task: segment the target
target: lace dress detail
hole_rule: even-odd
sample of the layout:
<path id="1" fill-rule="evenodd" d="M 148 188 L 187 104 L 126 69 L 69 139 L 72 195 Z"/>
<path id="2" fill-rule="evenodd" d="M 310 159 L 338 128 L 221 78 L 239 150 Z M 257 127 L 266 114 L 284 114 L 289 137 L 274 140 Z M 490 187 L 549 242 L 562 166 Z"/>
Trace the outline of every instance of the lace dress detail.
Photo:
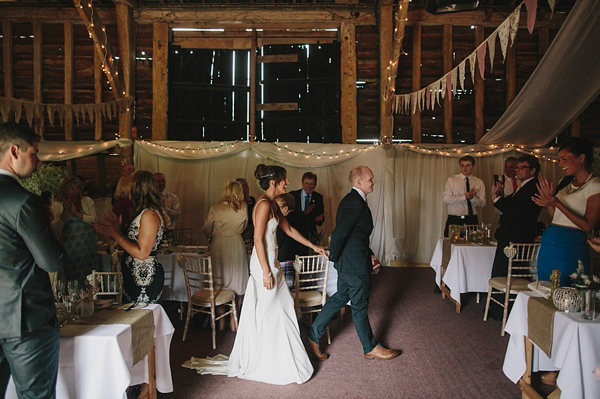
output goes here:
<path id="1" fill-rule="evenodd" d="M 164 282 L 164 271 L 157 258 L 157 251 L 164 232 L 164 223 L 161 217 L 161 223 L 150 255 L 146 260 L 141 260 L 136 258 L 125 251 L 123 254 L 121 263 L 123 276 L 123 283 L 126 299 L 131 302 L 162 303 L 162 290 Z M 143 214 L 148 209 L 144 209 L 136 216 L 129 226 L 127 232 L 127 238 L 131 241 L 137 243 L 138 241 L 140 226 L 140 221 Z"/>

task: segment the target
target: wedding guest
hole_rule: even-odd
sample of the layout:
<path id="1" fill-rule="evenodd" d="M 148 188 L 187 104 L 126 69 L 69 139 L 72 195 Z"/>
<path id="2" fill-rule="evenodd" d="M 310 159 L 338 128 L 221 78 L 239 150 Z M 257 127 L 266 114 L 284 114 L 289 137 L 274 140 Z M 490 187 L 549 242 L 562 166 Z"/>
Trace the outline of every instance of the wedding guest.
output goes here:
<path id="1" fill-rule="evenodd" d="M 172 230 L 177 228 L 177 222 L 179 218 L 180 214 L 180 202 L 178 196 L 166 190 L 166 179 L 164 173 L 155 173 L 155 177 L 158 185 L 158 188 L 163 207 L 169 217 L 170 221 L 167 225 L 168 229 Z"/>
<path id="2" fill-rule="evenodd" d="M 0 280 L 2 288 L 0 294 L 0 395 L 3 399 L 11 375 L 18 395 L 23 398 L 54 398 L 56 394 L 60 341 L 54 298 L 48 272 L 57 272 L 63 264 L 65 257 L 64 251 L 52 232 L 47 212 L 41 198 L 25 189 L 19 184 L 19 180 L 30 177 L 35 171 L 39 160 L 37 156 L 40 137 L 28 128 L 10 122 L 0 124 L 0 213 Z"/>
<path id="3" fill-rule="evenodd" d="M 245 240 L 252 240 L 254 225 L 253 226 L 252 215 L 253 209 L 256 203 L 256 199 L 252 196 L 250 196 L 249 186 L 245 178 L 238 178 L 235 180 L 242 184 L 244 195 L 244 201 L 246 204 L 247 211 L 248 221 L 246 228 L 242 235 Z"/>
<path id="4" fill-rule="evenodd" d="M 503 187 L 503 197 L 507 197 L 509 196 L 518 189 L 520 185 L 519 180 L 516 175 L 517 173 L 516 169 L 518 162 L 518 158 L 512 156 L 505 159 L 504 168 L 503 180 L 500 181 Z M 503 213 L 497 208 L 495 208 L 496 214 L 500 215 Z M 492 187 L 492 191 L 495 189 Z"/>
<path id="5" fill-rule="evenodd" d="M 64 268 L 65 280 L 76 280 L 80 283 L 84 282 L 87 276 L 98 267 L 98 258 L 97 237 L 92 225 L 97 219 L 94 201 L 89 197 L 82 195 L 83 184 L 80 179 L 72 175 L 64 177 L 58 189 L 56 200 L 52 205 L 53 221 L 51 225 L 55 234 L 67 252 Z"/>
<path id="6" fill-rule="evenodd" d="M 444 203 L 448 205 L 448 215 L 444 231 L 444 236 L 448 237 L 448 229 L 450 225 L 471 225 L 478 224 L 477 208 L 484 207 L 486 203 L 485 186 L 482 180 L 472 175 L 473 169 L 475 165 L 475 160 L 471 155 L 467 155 L 460 158 L 458 163 L 460 167 L 461 173 L 448 178 L 444 188 L 443 199 Z"/>
<path id="7" fill-rule="evenodd" d="M 313 241 L 317 233 L 317 226 L 321 226 L 325 220 L 323 196 L 314 190 L 317 184 L 317 175 L 311 172 L 305 172 L 302 178 L 302 189 L 289 192 L 294 196 L 295 204 L 295 210 L 298 218 L 302 217 L 307 220 L 304 224 L 308 226 L 308 231 L 303 231 L 299 230 L 301 234 L 306 235 Z M 307 250 L 300 255 L 308 255 Z"/>
<path id="8" fill-rule="evenodd" d="M 112 212 L 107 212 L 104 216 L 104 223 L 94 223 L 94 229 L 113 238 L 125 250 L 121 259 L 125 297 L 129 302 L 162 303 L 162 290 L 164 282 L 164 270 L 157 258 L 157 250 L 161 241 L 165 225 L 169 220 L 166 210 L 163 208 L 156 179 L 153 173 L 143 170 L 138 170 L 131 175 L 130 194 L 133 205 L 133 220 L 125 226 L 125 234 L 121 234 L 121 227 L 118 217 Z"/>
<path id="9" fill-rule="evenodd" d="M 295 274 L 294 264 L 295 256 L 300 253 L 297 250 L 299 243 L 290 237 L 280 228 L 277 229 L 278 257 L 280 265 L 290 291 L 294 290 Z M 291 219 L 294 219 L 297 214 L 294 212 L 295 202 L 294 197 L 289 194 L 281 194 L 275 198 L 279 208 L 290 224 L 291 226 L 295 227 Z M 306 247 L 302 246 L 302 252 L 304 252 Z"/>
<path id="10" fill-rule="evenodd" d="M 539 193 L 533 197 L 534 202 L 541 206 L 546 206 L 552 218 L 552 225 L 543 233 L 540 252 L 538 259 L 538 279 L 549 281 L 552 270 L 559 270 L 561 274 L 561 286 L 569 284 L 569 275 L 577 270 L 578 260 L 582 261 L 586 274 L 589 269 L 590 261 L 588 250 L 586 243 L 587 235 L 600 221 L 600 178 L 592 176 L 591 167 L 594 159 L 593 148 L 590 142 L 582 138 L 572 138 L 559 149 L 559 164 L 567 176 L 575 177 L 570 183 L 555 195 L 553 185 L 544 178 L 539 179 Z"/>
<path id="11" fill-rule="evenodd" d="M 114 197 L 115 199 L 112 210 L 115 215 L 121 220 L 121 224 L 125 224 L 129 222 L 131 218 L 131 214 L 133 206 L 132 202 L 130 198 L 130 190 L 129 188 L 130 180 L 129 176 L 124 176 L 119 179 Z"/>
<path id="12" fill-rule="evenodd" d="M 247 224 L 247 214 L 242 185 L 238 181 L 230 180 L 224 184 L 219 202 L 211 207 L 204 225 L 202 231 L 210 240 L 210 252 L 215 284 L 234 291 L 237 295 L 238 309 L 241 302 L 241 298 L 245 292 L 249 274 L 248 265 L 248 257 L 242 234 Z M 236 328 L 234 318 L 230 316 L 230 327 L 233 332 Z M 224 330 L 225 318 L 221 318 L 219 322 L 219 328 Z M 219 314 L 224 314 L 224 308 L 218 307 Z"/>

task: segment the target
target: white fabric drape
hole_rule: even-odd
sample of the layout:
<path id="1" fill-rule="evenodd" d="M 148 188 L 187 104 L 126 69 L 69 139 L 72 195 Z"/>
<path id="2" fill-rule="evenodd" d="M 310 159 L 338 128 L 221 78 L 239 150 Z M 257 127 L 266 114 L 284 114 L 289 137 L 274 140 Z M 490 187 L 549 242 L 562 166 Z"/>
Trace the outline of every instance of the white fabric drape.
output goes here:
<path id="1" fill-rule="evenodd" d="M 117 140 L 105 141 L 40 141 L 38 156 L 41 161 L 56 162 L 64 161 L 78 158 L 93 155 L 112 148 L 116 146 L 127 147 L 132 145 L 132 140 L 123 138 Z"/>
<path id="2" fill-rule="evenodd" d="M 251 195 L 258 197 L 260 193 L 253 174 L 258 163 L 277 164 L 286 167 L 290 181 L 288 191 L 301 188 L 301 177 L 308 170 L 318 175 L 316 191 L 324 195 L 326 238 L 333 231 L 338 203 L 350 190 L 348 175 L 353 166 L 368 165 L 373 171 L 376 181 L 373 193 L 368 196 L 368 202 L 374 218 L 375 228 L 371 238 L 371 247 L 385 265 L 396 258 L 419 263 L 428 263 L 434 250 L 437 239 L 441 236 L 446 217 L 446 209 L 442 200 L 443 187 L 448 176 L 458 173 L 458 157 L 473 149 L 476 156 L 475 175 L 485 181 L 488 201 L 479 219 L 496 225 L 498 217 L 493 211 L 491 188 L 494 174 L 503 174 L 505 157 L 522 155 L 516 150 L 492 150 L 488 147 L 456 147 L 461 153 L 453 152 L 451 156 L 439 155 L 451 151 L 444 147 L 432 145 L 411 148 L 410 145 L 368 148 L 363 145 L 283 143 L 239 143 L 155 142 L 154 146 L 148 143 L 135 142 L 134 161 L 136 168 L 162 172 L 166 175 L 167 190 L 179 195 L 182 212 L 179 228 L 193 228 L 198 234 L 212 205 L 218 202 L 223 184 L 228 180 L 243 177 L 248 180 Z M 557 164 L 542 160 L 542 175 L 556 182 L 562 174 Z M 196 148 L 223 146 L 218 152 L 199 154 Z M 183 152 L 162 148 L 159 144 L 175 148 L 189 148 Z M 321 155 L 319 160 L 315 155 L 307 157 L 294 151 Z M 339 152 L 352 154 L 329 158 L 329 154 L 342 154 Z M 276 149 L 287 146 L 292 153 Z M 548 155 L 553 151 L 547 150 L 544 154 Z M 314 167 L 319 162 L 322 166 Z"/>

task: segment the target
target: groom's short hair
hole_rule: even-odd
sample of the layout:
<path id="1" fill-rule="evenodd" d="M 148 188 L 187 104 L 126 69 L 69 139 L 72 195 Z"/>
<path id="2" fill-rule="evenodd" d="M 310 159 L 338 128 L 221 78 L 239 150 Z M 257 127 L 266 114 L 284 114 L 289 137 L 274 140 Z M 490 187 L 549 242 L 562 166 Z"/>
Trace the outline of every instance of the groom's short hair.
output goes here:
<path id="1" fill-rule="evenodd" d="M 350 171 L 349 176 L 349 180 L 352 186 L 354 186 L 354 183 L 359 179 L 364 177 L 365 173 L 365 169 L 369 168 L 365 166 L 357 166 Z"/>

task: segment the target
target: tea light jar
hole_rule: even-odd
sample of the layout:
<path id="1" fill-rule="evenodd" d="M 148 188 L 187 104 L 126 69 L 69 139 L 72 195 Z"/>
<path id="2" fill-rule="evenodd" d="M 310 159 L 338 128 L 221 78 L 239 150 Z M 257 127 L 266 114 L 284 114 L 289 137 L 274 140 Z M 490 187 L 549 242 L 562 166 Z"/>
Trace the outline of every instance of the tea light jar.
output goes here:
<path id="1" fill-rule="evenodd" d="M 562 287 L 555 290 L 553 294 L 553 302 L 556 308 L 559 310 L 567 312 L 576 312 L 580 309 L 581 299 L 580 294 L 577 289 L 568 287 Z"/>
<path id="2" fill-rule="evenodd" d="M 462 226 L 458 225 L 450 225 L 449 228 L 449 238 L 450 238 L 452 242 L 456 242 L 460 240 L 461 230 L 462 232 Z"/>

